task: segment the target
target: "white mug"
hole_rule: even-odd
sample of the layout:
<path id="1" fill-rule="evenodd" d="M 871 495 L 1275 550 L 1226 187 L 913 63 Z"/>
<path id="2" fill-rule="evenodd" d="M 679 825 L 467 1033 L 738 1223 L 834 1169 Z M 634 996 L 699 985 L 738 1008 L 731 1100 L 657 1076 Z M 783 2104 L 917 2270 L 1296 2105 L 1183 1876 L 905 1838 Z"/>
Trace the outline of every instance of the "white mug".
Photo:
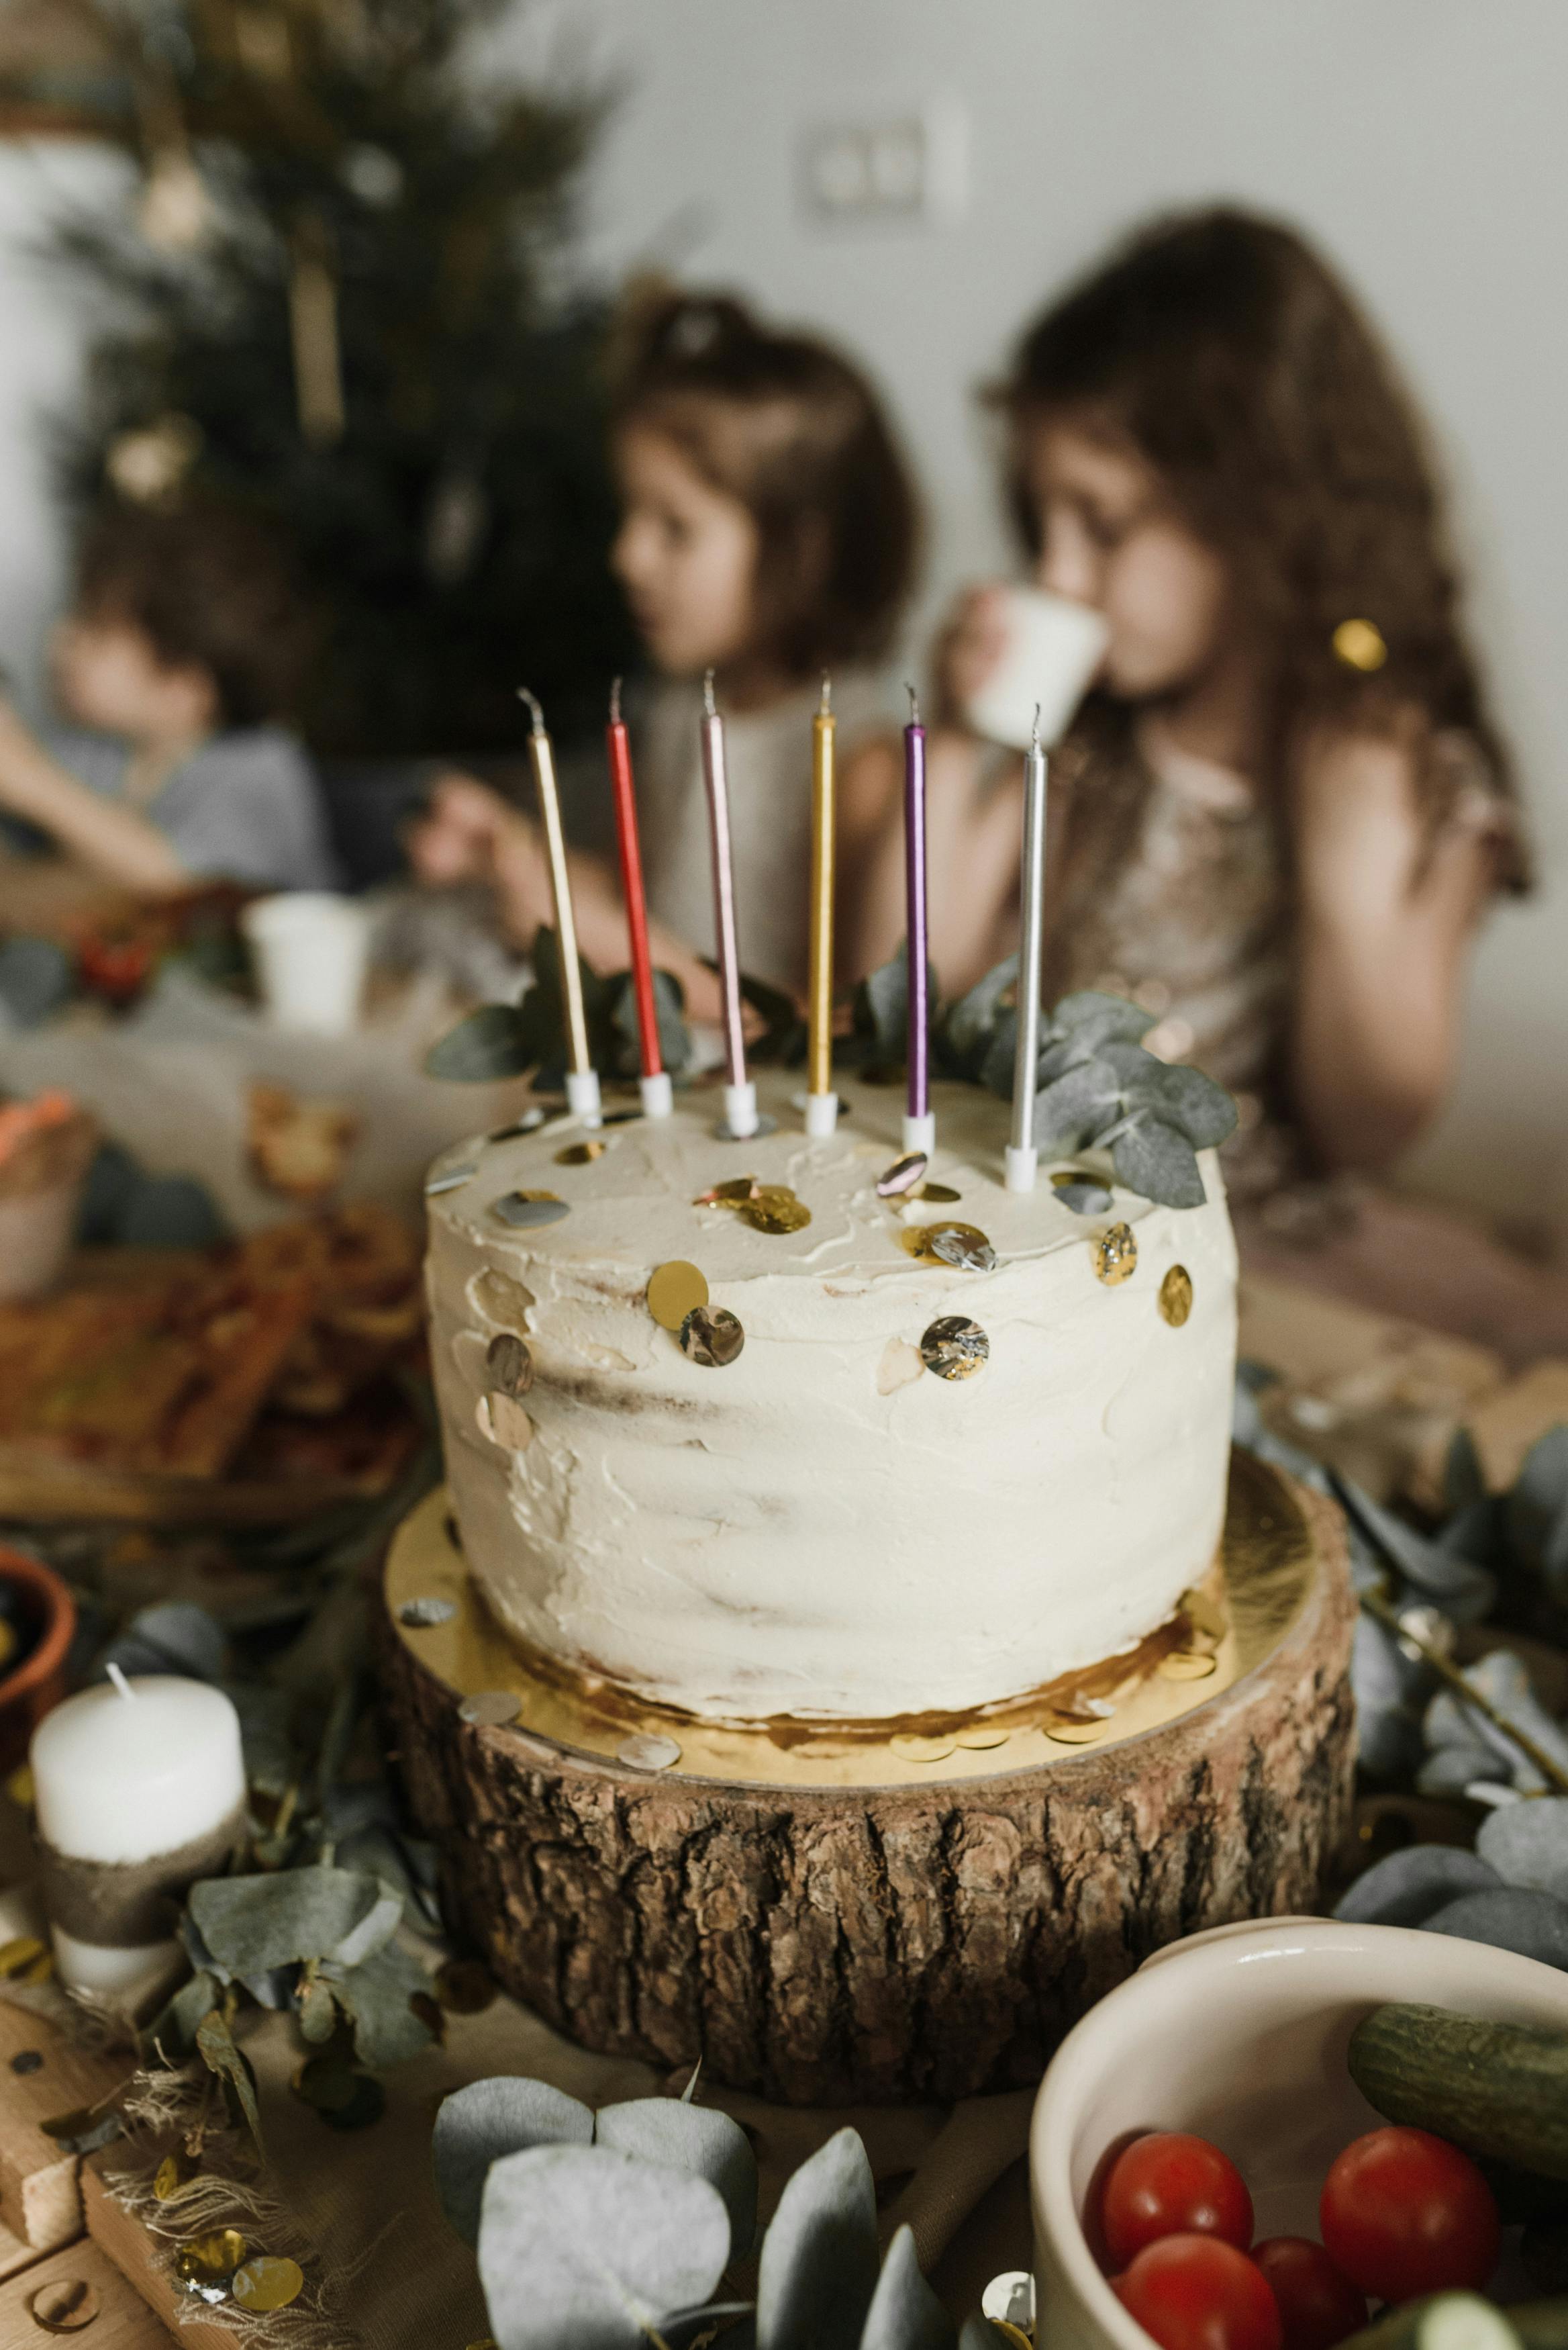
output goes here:
<path id="1" fill-rule="evenodd" d="M 325 891 L 282 892 L 253 902 L 242 915 L 242 926 L 250 945 L 265 1006 L 275 1025 L 329 1036 L 349 1034 L 357 1024 L 368 957 L 369 922 L 365 909 L 351 899 Z"/>
<path id="2" fill-rule="evenodd" d="M 968 722 L 980 735 L 1014 749 L 1030 745 L 1038 706 L 1040 742 L 1048 749 L 1064 734 L 1104 654 L 1109 633 L 1102 617 L 1091 608 L 1031 587 L 1012 584 L 992 591 L 1005 641 L 1001 658 L 967 708 Z"/>

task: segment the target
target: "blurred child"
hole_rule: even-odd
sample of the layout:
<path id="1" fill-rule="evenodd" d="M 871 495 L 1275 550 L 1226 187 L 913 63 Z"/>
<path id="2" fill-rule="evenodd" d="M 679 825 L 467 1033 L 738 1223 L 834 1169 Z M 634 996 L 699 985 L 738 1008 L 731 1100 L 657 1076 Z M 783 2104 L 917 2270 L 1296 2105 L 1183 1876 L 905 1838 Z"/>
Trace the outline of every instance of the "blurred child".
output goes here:
<path id="1" fill-rule="evenodd" d="M 24 821 L 98 877 L 148 898 L 177 893 L 200 879 L 223 878 L 266 889 L 329 887 L 334 868 L 313 774 L 299 742 L 276 722 L 294 693 L 303 649 L 297 595 L 270 532 L 233 508 L 194 498 L 166 507 L 116 503 L 100 511 L 81 543 L 75 605 L 56 629 L 50 654 L 56 698 L 65 716 L 84 731 L 28 731 L 7 701 L 0 699 L 0 810 Z"/>
<path id="2" fill-rule="evenodd" d="M 888 652 L 912 579 L 918 531 L 914 492 L 876 395 L 853 366 L 822 341 L 766 328 L 729 297 L 671 296 L 648 319 L 616 404 L 613 451 L 624 510 L 611 558 L 660 682 L 630 704 L 641 836 L 656 962 L 680 977 L 699 1016 L 717 1013 L 717 990 L 698 957 L 714 951 L 711 863 L 699 732 L 703 672 L 712 668 L 726 728 L 740 950 L 745 969 L 785 989 L 805 986 L 808 945 L 811 723 L 828 671 L 842 752 L 887 712 L 872 665 Z M 500 886 L 508 930 L 523 944 L 553 912 L 536 826 L 473 781 L 446 778 L 410 847 L 421 878 L 443 883 L 488 873 Z M 574 909 L 584 957 L 602 970 L 625 965 L 628 948 L 618 884 L 597 859 L 574 859 Z M 840 870 L 853 873 L 866 844 L 841 834 Z"/>
<path id="3" fill-rule="evenodd" d="M 1467 945 L 1488 898 L 1527 882 L 1509 771 L 1460 624 L 1438 494 L 1415 418 L 1369 328 L 1325 265 L 1288 229 L 1219 210 L 1146 230 L 1027 330 L 997 401 L 1006 423 L 1009 500 L 1041 587 L 1097 608 L 1110 626 L 1110 648 L 1070 741 L 1051 763 L 1046 999 L 1088 985 L 1129 994 L 1160 1016 L 1154 1048 L 1199 1065 L 1241 1096 L 1244 1125 L 1228 1168 L 1232 1190 L 1266 1191 L 1303 1170 L 1380 1165 L 1404 1148 L 1438 1106 L 1451 1076 Z M 940 656 L 948 720 L 929 745 L 932 948 L 946 986 L 961 989 L 1016 943 L 1022 769 L 965 730 L 961 712 L 996 658 L 995 596 L 981 589 L 961 604 Z M 863 755 L 845 788 L 887 812 L 884 854 L 859 903 L 858 960 L 874 963 L 903 931 L 897 755 L 889 744 Z"/>

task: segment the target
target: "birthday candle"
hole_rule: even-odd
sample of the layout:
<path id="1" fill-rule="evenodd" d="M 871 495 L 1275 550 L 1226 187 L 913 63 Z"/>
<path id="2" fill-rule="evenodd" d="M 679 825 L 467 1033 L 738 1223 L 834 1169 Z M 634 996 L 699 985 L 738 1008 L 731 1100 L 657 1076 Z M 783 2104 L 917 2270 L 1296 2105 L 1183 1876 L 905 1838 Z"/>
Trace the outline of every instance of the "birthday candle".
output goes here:
<path id="1" fill-rule="evenodd" d="M 1031 743 L 1025 759 L 1023 836 L 1021 888 L 1021 943 L 1016 996 L 1017 1020 L 1011 1140 L 1005 1160 L 1007 1189 L 1025 1192 L 1034 1187 L 1038 1157 L 1033 1139 L 1033 1103 L 1039 1048 L 1043 936 L 1043 897 L 1045 853 L 1047 764 L 1040 736 L 1040 709 L 1036 707 Z"/>
<path id="2" fill-rule="evenodd" d="M 244 1833 L 246 1790 L 237 1711 L 222 1690 L 174 1675 L 126 1678 L 111 1666 L 112 1682 L 90 1686 L 50 1711 L 33 1735 L 29 1759 L 34 1781 L 41 1897 L 50 1922 L 57 1968 L 67 1983 L 106 1998 L 132 2000 L 180 1954 L 169 1932 L 173 1906 L 195 1878 L 219 1874 Z"/>
<path id="3" fill-rule="evenodd" d="M 926 854 L 925 731 L 921 724 L 915 688 L 908 687 L 911 716 L 904 732 L 907 922 L 908 1077 L 907 1110 L 903 1125 L 903 1146 L 906 1151 L 930 1151 L 934 1145 L 934 1118 L 929 1107 L 929 1071 L 928 922 Z"/>
<path id="4" fill-rule="evenodd" d="M 813 780 L 810 962 L 808 1008 L 808 1087 L 805 1107 L 806 1132 L 822 1139 L 835 1132 L 838 1102 L 832 1086 L 833 967 L 833 921 L 835 875 L 835 722 L 831 709 L 831 682 L 825 674 L 820 708 L 813 726 Z"/>
<path id="5" fill-rule="evenodd" d="M 754 1086 L 746 1077 L 730 828 L 724 727 L 715 703 L 712 670 L 704 678 L 701 736 L 702 766 L 709 805 L 717 954 L 722 992 L 727 1081 L 724 1090 L 725 1127 L 732 1137 L 742 1139 L 755 1133 L 758 1122 Z"/>
<path id="6" fill-rule="evenodd" d="M 528 690 L 520 688 L 517 692 L 531 712 L 530 754 L 544 827 L 555 912 L 568 1047 L 566 1087 L 569 1108 L 582 1122 L 595 1127 L 600 1122 L 601 1106 L 598 1077 L 591 1066 L 566 847 L 551 739 L 545 730 L 540 703 Z"/>
<path id="7" fill-rule="evenodd" d="M 620 712 L 620 678 L 612 686 L 607 747 L 615 808 L 618 853 L 630 944 L 630 964 L 639 1036 L 641 1099 L 645 1114 L 655 1117 L 670 1116 L 673 1103 L 670 1079 L 662 1066 L 649 940 L 629 737 Z"/>

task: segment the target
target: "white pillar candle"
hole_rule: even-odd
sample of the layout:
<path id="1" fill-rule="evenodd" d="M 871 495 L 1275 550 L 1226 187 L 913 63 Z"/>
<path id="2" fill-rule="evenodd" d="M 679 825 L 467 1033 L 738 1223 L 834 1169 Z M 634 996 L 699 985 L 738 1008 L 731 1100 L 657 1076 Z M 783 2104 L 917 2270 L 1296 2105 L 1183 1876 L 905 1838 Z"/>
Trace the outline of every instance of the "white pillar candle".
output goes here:
<path id="1" fill-rule="evenodd" d="M 246 1790 L 238 1715 L 229 1698 L 203 1683 L 175 1676 L 146 1676 L 88 1688 L 53 1709 L 34 1733 L 30 1752 L 44 1893 L 59 1973 L 67 1984 L 117 1998 L 156 1977 L 177 1952 L 163 1921 L 169 1898 L 178 1900 L 195 1877 L 216 1871 L 242 1829 Z"/>

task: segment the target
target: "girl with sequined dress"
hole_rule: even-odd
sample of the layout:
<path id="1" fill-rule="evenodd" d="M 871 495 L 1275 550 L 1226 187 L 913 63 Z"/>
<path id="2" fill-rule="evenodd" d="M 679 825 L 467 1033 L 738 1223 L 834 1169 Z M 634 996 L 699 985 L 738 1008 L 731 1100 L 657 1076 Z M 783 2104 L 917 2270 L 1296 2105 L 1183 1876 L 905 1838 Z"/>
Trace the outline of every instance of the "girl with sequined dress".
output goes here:
<path id="1" fill-rule="evenodd" d="M 1467 950 L 1488 899 L 1529 880 L 1509 764 L 1464 634 L 1438 489 L 1415 416 L 1372 332 L 1327 266 L 1291 231 L 1234 211 L 1213 211 L 1146 230 L 1027 330 L 993 401 L 1004 429 L 1007 496 L 1040 587 L 1099 608 L 1110 629 L 1104 667 L 1051 771 L 1046 1000 L 1090 985 L 1133 996 L 1159 1017 L 1149 1044 L 1203 1067 L 1239 1096 L 1243 1123 L 1226 1157 L 1233 1200 L 1324 1201 L 1324 1177 L 1387 1163 L 1432 1117 L 1451 1078 Z M 961 714 L 999 653 L 996 591 L 962 599 L 938 650 L 943 719 L 928 743 L 931 944 L 945 992 L 961 989 L 1016 941 L 1021 764 L 968 732 Z M 862 892 L 852 960 L 872 964 L 892 950 L 903 928 L 895 744 L 866 750 L 845 779 L 846 804 L 887 809 L 885 852 Z"/>

